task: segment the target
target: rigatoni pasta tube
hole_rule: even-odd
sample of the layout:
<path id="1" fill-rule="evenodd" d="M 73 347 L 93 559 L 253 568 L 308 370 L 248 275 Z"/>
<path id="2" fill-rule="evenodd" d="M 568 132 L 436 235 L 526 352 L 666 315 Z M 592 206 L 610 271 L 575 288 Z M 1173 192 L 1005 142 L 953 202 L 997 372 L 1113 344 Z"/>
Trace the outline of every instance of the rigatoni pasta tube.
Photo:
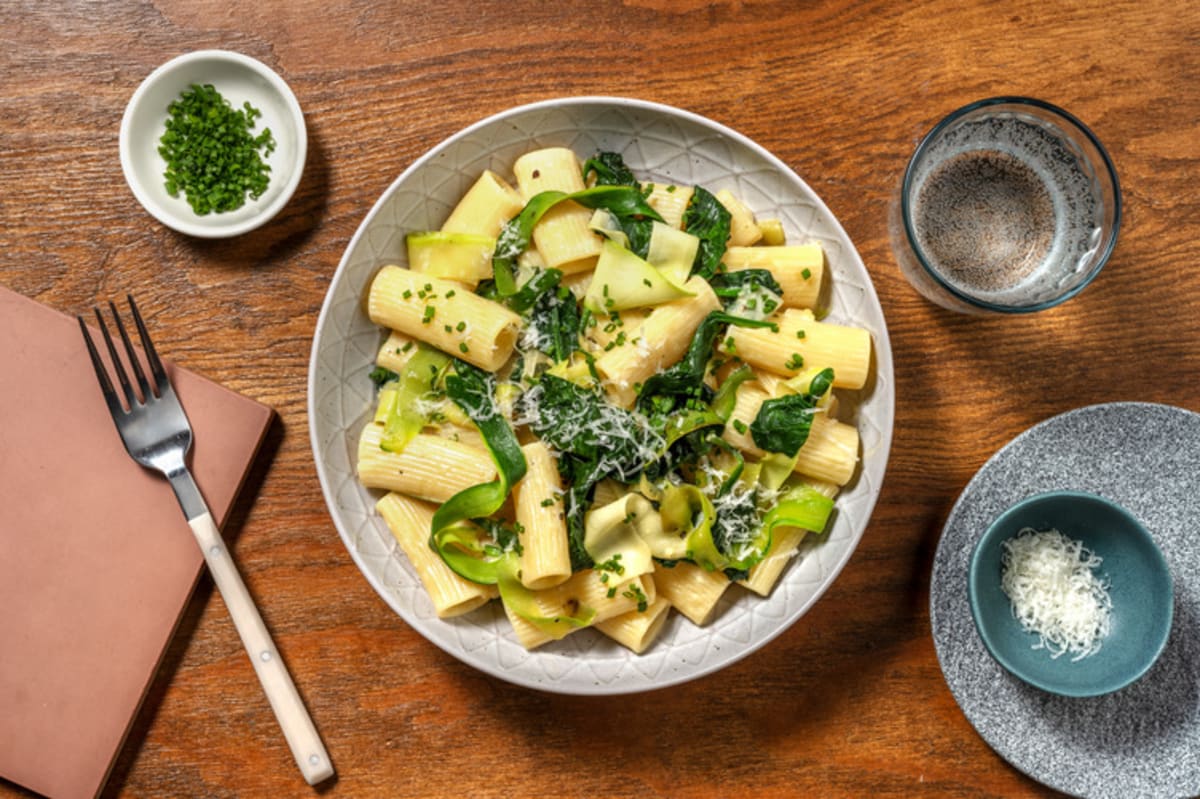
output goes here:
<path id="1" fill-rule="evenodd" d="M 463 489 L 495 479 L 496 471 L 488 452 L 451 439 L 422 433 L 417 435 L 398 453 L 385 451 L 380 447 L 383 431 L 383 425 L 368 423 L 360 434 L 357 465 L 359 480 L 365 487 L 396 491 L 434 502 L 444 502 Z"/>
<path id="2" fill-rule="evenodd" d="M 813 413 L 808 437 L 798 452 L 794 470 L 803 475 L 842 486 L 849 482 L 856 470 L 859 454 L 859 434 L 857 428 L 834 419 L 824 410 Z M 769 394 L 747 383 L 739 388 L 730 424 L 725 427 L 722 437 L 736 448 L 753 457 L 760 458 L 766 453 L 754 444 L 749 428 L 764 401 L 769 398 Z"/>
<path id="3" fill-rule="evenodd" d="M 603 582 L 599 571 L 592 569 L 577 572 L 566 582 L 535 594 L 536 605 L 547 618 L 577 612 L 581 607 L 594 610 L 593 624 L 636 610 L 640 602 L 654 602 L 655 589 L 653 580 L 648 574 L 624 583 Z M 533 649 L 555 639 L 530 621 L 518 615 L 506 603 L 505 611 L 521 644 L 527 649 Z"/>
<path id="4" fill-rule="evenodd" d="M 726 209 L 730 214 L 730 234 L 728 242 L 729 246 L 749 246 L 754 244 L 762 238 L 762 232 L 756 222 L 752 211 L 728 189 L 720 189 L 714 196 Z"/>
<path id="5" fill-rule="evenodd" d="M 593 212 L 572 201 L 565 201 L 557 204 L 544 214 L 532 232 L 533 242 L 547 266 L 558 269 L 566 275 L 593 268 L 601 249 L 602 239 L 590 229 L 590 222 Z M 521 195 L 526 202 L 539 193 L 552 190 L 573 194 L 585 188 L 578 158 L 572 150 L 558 147 L 533 151 L 518 158 L 513 167 Z"/>
<path id="6" fill-rule="evenodd" d="M 741 247 L 729 247 L 721 260 L 729 271 L 738 271 L 748 269 L 764 269 L 770 272 L 783 291 L 782 301 L 785 307 L 812 309 L 816 307 L 819 299 L 824 270 L 824 254 L 820 246 L 815 244 L 797 245 Z"/>
<path id="7" fill-rule="evenodd" d="M 615 617 L 598 622 L 593 625 L 601 632 L 637 654 L 643 653 L 657 638 L 669 615 L 671 604 L 664 596 L 657 596 L 645 611 L 634 610 Z"/>
<path id="8" fill-rule="evenodd" d="M 390 265 L 382 268 L 371 283 L 367 303 L 368 315 L 373 322 L 393 329 L 488 371 L 495 371 L 506 362 L 513 352 L 521 320 L 519 316 L 498 303 L 480 297 L 452 282 Z"/>
<path id="9" fill-rule="evenodd" d="M 416 343 L 411 337 L 393 330 L 381 346 L 376 357 L 376 365 L 386 368 L 397 373 L 401 372 L 417 348 Z"/>
<path id="10" fill-rule="evenodd" d="M 654 184 L 650 194 L 646 198 L 647 203 L 662 216 L 665 223 L 676 229 L 683 229 L 682 219 L 694 193 L 694 187 Z"/>
<path id="11" fill-rule="evenodd" d="M 522 446 L 527 466 L 526 474 L 513 488 L 515 517 L 520 526 L 520 579 L 523 585 L 533 590 L 545 589 L 566 581 L 572 573 L 567 530 L 563 508 L 563 488 L 555 460 L 547 446 L 538 441 Z"/>
<path id="12" fill-rule="evenodd" d="M 803 370 L 831 367 L 834 372 L 833 386 L 837 388 L 858 389 L 863 387 L 869 373 L 871 354 L 871 337 L 869 331 L 861 328 L 816 321 L 812 311 L 788 308 L 776 317 L 777 329 L 731 327 L 729 336 L 723 344 L 725 351 L 756 367 L 782 375 L 793 376 Z"/>
<path id="13" fill-rule="evenodd" d="M 722 306 L 706 280 L 698 276 L 692 276 L 684 287 L 694 295 L 656 306 L 635 330 L 626 334 L 625 344 L 615 347 L 597 358 L 595 363 L 598 374 L 608 383 L 607 389 L 618 401 L 627 406 L 632 403 L 636 395 L 636 387 L 658 371 L 679 361 L 687 350 L 692 335 L 708 313 Z"/>
<path id="14" fill-rule="evenodd" d="M 478 607 L 499 595 L 494 586 L 485 586 L 464 579 L 452 571 L 428 543 L 434 506 L 391 491 L 377 502 L 376 507 L 400 547 L 408 558 L 431 599 L 437 616 L 443 618 L 461 615 Z"/>
<path id="15" fill-rule="evenodd" d="M 746 579 L 738 581 L 746 588 L 762 596 L 768 596 L 788 563 L 795 555 L 800 543 L 808 532 L 799 528 L 778 526 L 772 532 L 771 546 L 764 559 L 752 567 Z"/>
<path id="16" fill-rule="evenodd" d="M 797 454 L 795 469 L 797 473 L 841 485 L 847 484 L 854 476 L 859 458 L 860 434 L 856 427 L 834 419 L 825 414 L 816 414 L 808 438 Z"/>
<path id="17" fill-rule="evenodd" d="M 632 308 L 619 312 L 620 325 L 613 322 L 599 323 L 585 330 L 585 346 L 594 356 L 598 357 L 628 343 L 637 336 L 636 332 L 650 313 L 650 308 Z"/>
<path id="18" fill-rule="evenodd" d="M 473 426 L 468 427 L 450 422 L 436 424 L 428 433 L 438 437 L 461 443 L 481 451 L 486 451 L 487 444 L 484 438 L 477 428 Z M 454 403 L 450 403 L 442 407 L 451 407 Z"/>
<path id="19" fill-rule="evenodd" d="M 722 571 L 709 571 L 689 561 L 680 561 L 672 567 L 656 569 L 654 573 L 654 581 L 659 596 L 666 597 L 674 607 L 695 624 L 704 625 L 709 619 L 718 601 L 731 582 Z"/>
<path id="20" fill-rule="evenodd" d="M 511 186 L 490 170 L 485 170 L 455 207 L 441 228 L 442 232 L 475 234 L 496 238 L 505 223 L 520 212 L 524 204 L 521 195 Z"/>

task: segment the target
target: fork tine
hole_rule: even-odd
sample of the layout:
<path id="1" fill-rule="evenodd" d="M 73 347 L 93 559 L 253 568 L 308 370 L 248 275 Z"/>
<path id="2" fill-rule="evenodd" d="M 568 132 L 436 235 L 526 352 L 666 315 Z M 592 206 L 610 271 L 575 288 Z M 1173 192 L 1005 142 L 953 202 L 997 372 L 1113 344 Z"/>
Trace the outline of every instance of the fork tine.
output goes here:
<path id="1" fill-rule="evenodd" d="M 107 370 L 102 360 L 84 321 L 83 317 L 76 315 L 98 380 L 104 397 L 111 412 L 115 414 L 123 411 Z"/>
<path id="2" fill-rule="evenodd" d="M 114 318 L 122 341 L 144 401 L 149 402 L 152 397 L 151 390 L 134 347 L 114 303 L 110 301 L 109 306 Z"/>
<path id="3" fill-rule="evenodd" d="M 137 399 L 120 358 L 114 345 L 113 341 L 99 307 L 95 307 L 94 311 L 116 374 L 130 409 L 135 408 L 138 404 Z M 119 317 L 117 317 L 118 325 L 120 322 Z"/>
<path id="4" fill-rule="evenodd" d="M 132 296 L 127 294 L 126 298 L 131 310 L 138 333 L 152 374 L 160 394 L 169 386 L 169 380 L 164 367 L 159 357 Z"/>

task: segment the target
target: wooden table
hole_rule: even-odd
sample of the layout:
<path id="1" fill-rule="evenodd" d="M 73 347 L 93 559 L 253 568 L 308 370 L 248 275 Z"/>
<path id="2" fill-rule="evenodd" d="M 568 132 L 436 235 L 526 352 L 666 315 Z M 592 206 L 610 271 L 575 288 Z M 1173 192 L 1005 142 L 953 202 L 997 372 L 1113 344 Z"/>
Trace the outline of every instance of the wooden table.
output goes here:
<path id="1" fill-rule="evenodd" d="M 680 0 L 576 3 L 303 1 L 250 3 L 161 2 L 9 2 L 0 10 L 0 283 L 71 314 L 131 290 L 154 317 L 159 349 L 172 359 L 276 408 L 282 419 L 227 531 L 249 584 L 325 739 L 340 776 L 320 794 L 353 797 L 496 796 L 1051 796 L 995 755 L 967 722 L 943 682 L 930 634 L 928 603 L 932 556 L 947 512 L 971 475 L 1016 433 L 1061 411 L 1110 400 L 1149 400 L 1200 409 L 1195 349 L 1200 337 L 1200 6 L 1162 0 L 1100 3 L 711 2 Z M 630 699 L 571 698 L 521 689 L 483 675 L 438 650 L 400 620 L 368 586 L 339 540 L 323 502 L 309 446 L 304 392 L 311 339 L 326 288 L 347 242 L 376 198 L 422 152 L 473 121 L 519 103 L 582 93 L 632 96 L 679 106 L 731 126 L 778 154 L 823 197 L 858 247 L 880 294 L 895 354 L 897 410 L 891 459 L 882 495 L 859 549 L 828 594 L 789 631 L 752 656 L 708 678 Z M 1060 104 L 1086 121 L 1109 148 L 1124 187 L 1125 214 L 1117 252 L 1097 282 L 1065 306 L 1009 320 L 954 315 L 922 300 L 901 277 L 891 253 L 885 219 L 893 191 L 917 139 L 943 114 L 973 99 L 1019 93 Z M 174 234 L 143 212 L 121 178 L 116 135 L 126 100 L 152 68 L 181 52 L 210 47 L 235 49 L 265 61 L 285 77 L 305 107 L 310 137 L 309 164 L 297 194 L 277 221 L 231 241 L 201 241 Z M 105 791 L 105 796 L 307 796 L 221 601 L 204 578 Z M 25 795 L 12 784 L 0 784 L 0 796 Z"/>

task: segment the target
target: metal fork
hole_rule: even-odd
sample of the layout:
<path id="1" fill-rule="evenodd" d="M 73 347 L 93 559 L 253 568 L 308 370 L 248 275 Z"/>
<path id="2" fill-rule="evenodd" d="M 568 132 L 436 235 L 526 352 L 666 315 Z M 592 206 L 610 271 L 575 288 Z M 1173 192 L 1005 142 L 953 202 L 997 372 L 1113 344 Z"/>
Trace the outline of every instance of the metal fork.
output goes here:
<path id="1" fill-rule="evenodd" d="M 122 394 L 117 393 L 82 316 L 77 317 L 105 400 L 127 451 L 140 465 L 160 471 L 168 478 L 223 598 L 299 768 L 309 785 L 315 785 L 335 773 L 318 733 L 225 544 L 209 510 L 188 469 L 185 458 L 193 440 L 191 427 L 154 347 L 131 295 L 127 297 L 153 382 L 148 381 L 134 347 L 114 303 L 108 304 L 138 387 L 136 393 L 99 307 L 93 308 Z"/>

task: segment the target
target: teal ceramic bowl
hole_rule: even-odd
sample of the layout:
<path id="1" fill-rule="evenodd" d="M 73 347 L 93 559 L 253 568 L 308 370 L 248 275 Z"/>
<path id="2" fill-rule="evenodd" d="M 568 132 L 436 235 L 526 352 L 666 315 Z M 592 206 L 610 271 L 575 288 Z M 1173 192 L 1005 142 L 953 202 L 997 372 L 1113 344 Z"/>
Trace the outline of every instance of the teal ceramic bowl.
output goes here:
<path id="1" fill-rule="evenodd" d="M 1145 674 L 1165 647 L 1173 619 L 1173 584 L 1167 563 L 1152 538 L 1135 517 L 1112 501 L 1088 493 L 1060 491 L 1031 496 L 1002 513 L 983 534 L 973 553 L 968 581 L 970 605 L 976 626 L 990 654 L 1013 675 L 1042 690 L 1069 697 L 1085 697 L 1106 694 L 1125 687 Z M 1110 630 L 1098 651 L 1073 662 L 1071 652 L 1054 658 L 1046 648 L 1034 648 L 1040 636 L 1024 630 L 1013 613 L 1011 600 L 1001 587 L 1003 544 L 1027 526 L 1039 531 L 1055 528 L 1071 539 L 1077 540 L 1103 560 L 1095 572 L 1107 581 L 1112 604 Z"/>

